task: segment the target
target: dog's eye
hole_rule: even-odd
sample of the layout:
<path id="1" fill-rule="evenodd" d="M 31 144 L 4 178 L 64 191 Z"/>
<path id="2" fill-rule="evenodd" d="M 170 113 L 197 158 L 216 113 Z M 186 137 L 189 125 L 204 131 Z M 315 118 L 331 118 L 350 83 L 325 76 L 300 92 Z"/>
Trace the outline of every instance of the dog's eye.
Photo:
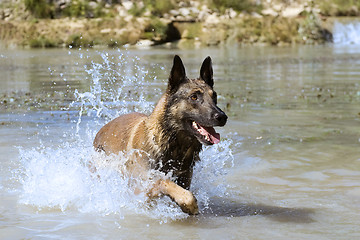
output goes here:
<path id="1" fill-rule="evenodd" d="M 196 94 L 192 94 L 194 95 L 191 95 L 191 100 L 196 101 L 198 98 Z"/>

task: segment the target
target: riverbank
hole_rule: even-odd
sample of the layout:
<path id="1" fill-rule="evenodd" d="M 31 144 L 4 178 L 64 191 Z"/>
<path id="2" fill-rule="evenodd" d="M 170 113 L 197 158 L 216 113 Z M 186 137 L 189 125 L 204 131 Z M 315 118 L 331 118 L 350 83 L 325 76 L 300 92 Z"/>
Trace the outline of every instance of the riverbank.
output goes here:
<path id="1" fill-rule="evenodd" d="M 22 21 L 0 22 L 0 36 L 2 44 L 6 47 L 28 47 L 32 48 L 43 47 L 90 47 L 99 46 L 118 47 L 126 45 L 136 45 L 141 47 L 174 42 L 181 46 L 193 45 L 198 46 L 220 45 L 237 43 L 242 44 L 261 44 L 274 45 L 297 44 L 321 44 L 332 39 L 331 32 L 322 26 L 320 21 L 313 14 L 300 18 L 281 18 L 270 16 L 261 17 L 247 16 L 239 16 L 231 19 L 210 17 L 205 22 L 171 21 L 160 18 L 139 18 L 131 17 L 125 18 L 85 19 L 72 19 L 68 18 L 56 19 L 45 19 L 30 21 Z"/>
<path id="2" fill-rule="evenodd" d="M 78 13 L 78 18 L 73 15 L 65 17 L 42 18 L 36 17 L 23 7 L 18 8 L 17 12 L 25 12 L 22 15 L 6 9 L 0 12 L 0 46 L 8 48 L 21 47 L 27 48 L 74 47 L 94 47 L 98 46 L 117 47 L 133 45 L 140 47 L 144 47 L 161 44 L 174 44 L 180 47 L 194 47 L 214 45 L 236 44 L 247 45 L 280 45 L 303 44 L 321 44 L 332 41 L 331 23 L 328 19 L 331 14 L 324 16 L 319 8 L 308 1 L 299 1 L 286 5 L 282 4 L 267 6 L 263 3 L 256 8 L 252 7 L 251 12 L 235 10 L 231 8 L 211 8 L 202 1 L 189 1 L 186 5 L 169 10 L 164 10 L 160 13 L 145 7 L 141 7 L 130 1 L 125 1 L 121 4 L 103 7 L 103 11 L 98 10 L 97 15 L 93 12 Z"/>

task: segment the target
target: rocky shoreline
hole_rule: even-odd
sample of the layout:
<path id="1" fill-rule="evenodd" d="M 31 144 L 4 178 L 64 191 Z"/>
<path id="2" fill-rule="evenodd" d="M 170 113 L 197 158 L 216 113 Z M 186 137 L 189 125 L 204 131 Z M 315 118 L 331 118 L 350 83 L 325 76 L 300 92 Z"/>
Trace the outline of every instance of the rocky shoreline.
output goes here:
<path id="1" fill-rule="evenodd" d="M 51 19 L 41 18 L 35 18 L 24 9 L 16 8 L 16 12 L 10 8 L 3 8 L 0 12 L 0 46 L 8 48 L 21 47 L 27 48 L 76 47 L 90 47 L 103 46 L 114 47 L 129 46 L 146 47 L 161 44 L 175 44 L 180 47 L 196 47 L 214 45 L 239 44 L 244 45 L 280 45 L 303 44 L 321 44 L 332 41 L 331 22 L 321 14 L 321 10 L 310 1 L 304 0 L 288 1 L 293 4 L 275 4 L 263 7 L 261 11 L 247 12 L 240 12 L 230 8 L 221 10 L 212 9 L 198 1 L 186 1 L 184 5 L 156 15 L 148 9 L 139 5 L 143 1 L 122 1 L 122 3 L 104 7 L 108 16 L 98 17 L 63 17 Z"/>

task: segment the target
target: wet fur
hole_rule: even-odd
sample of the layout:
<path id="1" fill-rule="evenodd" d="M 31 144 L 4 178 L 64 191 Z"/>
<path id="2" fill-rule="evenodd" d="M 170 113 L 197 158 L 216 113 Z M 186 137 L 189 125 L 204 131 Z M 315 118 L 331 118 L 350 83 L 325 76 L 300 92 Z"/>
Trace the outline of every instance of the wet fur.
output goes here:
<path id="1" fill-rule="evenodd" d="M 169 79 L 168 88 L 157 104 L 152 114 L 148 116 L 140 113 L 134 113 L 123 115 L 113 120 L 100 129 L 94 140 L 94 147 L 108 154 L 112 153 L 129 152 L 135 149 L 139 150 L 127 163 L 126 168 L 133 176 L 144 177 L 149 169 L 156 169 L 166 173 L 171 172 L 176 178 L 175 182 L 165 179 L 159 179 L 148 192 L 149 197 L 153 198 L 162 195 L 168 195 L 181 207 L 184 212 L 191 214 L 198 214 L 198 208 L 195 197 L 189 190 L 195 162 L 199 160 L 199 153 L 202 148 L 202 144 L 209 144 L 194 132 L 191 128 L 192 120 L 209 127 L 225 125 L 227 117 L 216 105 L 216 94 L 213 89 L 212 66 L 210 57 L 205 59 L 200 70 L 200 79 L 187 79 L 185 69 L 180 58 L 176 55 Z"/>

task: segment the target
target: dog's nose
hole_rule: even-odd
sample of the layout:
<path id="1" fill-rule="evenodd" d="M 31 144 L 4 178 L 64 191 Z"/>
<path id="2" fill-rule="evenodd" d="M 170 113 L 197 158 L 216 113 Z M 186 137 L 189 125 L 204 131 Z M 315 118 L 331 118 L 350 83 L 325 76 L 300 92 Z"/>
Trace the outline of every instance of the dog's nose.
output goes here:
<path id="1" fill-rule="evenodd" d="M 220 111 L 214 114 L 214 118 L 215 118 L 219 125 L 220 126 L 224 126 L 226 124 L 228 116 L 227 118 L 227 116 L 224 112 Z"/>

